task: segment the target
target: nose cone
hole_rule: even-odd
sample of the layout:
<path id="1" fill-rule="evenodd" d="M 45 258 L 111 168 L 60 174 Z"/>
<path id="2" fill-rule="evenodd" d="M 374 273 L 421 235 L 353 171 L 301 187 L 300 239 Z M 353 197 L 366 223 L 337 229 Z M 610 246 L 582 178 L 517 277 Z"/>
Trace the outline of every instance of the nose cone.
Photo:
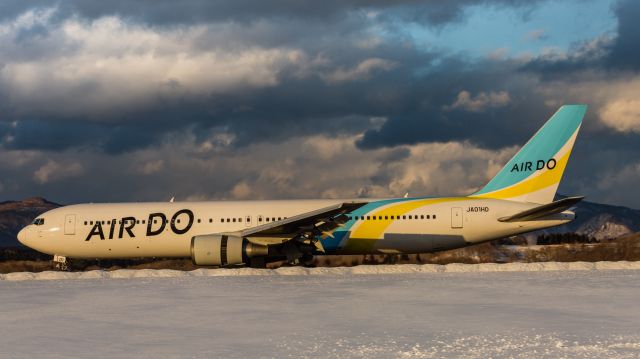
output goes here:
<path id="1" fill-rule="evenodd" d="M 19 232 L 17 235 L 18 241 L 25 245 L 26 245 L 27 237 L 27 229 L 26 227 L 19 231 Z"/>

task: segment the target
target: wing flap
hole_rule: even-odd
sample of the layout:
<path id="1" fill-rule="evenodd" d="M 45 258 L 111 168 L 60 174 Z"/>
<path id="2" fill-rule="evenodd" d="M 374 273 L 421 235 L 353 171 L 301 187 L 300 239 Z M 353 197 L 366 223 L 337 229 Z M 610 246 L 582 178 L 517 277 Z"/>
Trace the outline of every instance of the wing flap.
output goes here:
<path id="1" fill-rule="evenodd" d="M 583 197 L 567 197 L 567 198 L 547 204 L 536 207 L 510 216 L 499 218 L 498 220 L 502 222 L 509 222 L 530 221 L 539 219 L 546 216 L 562 212 L 572 207 L 585 198 Z"/>

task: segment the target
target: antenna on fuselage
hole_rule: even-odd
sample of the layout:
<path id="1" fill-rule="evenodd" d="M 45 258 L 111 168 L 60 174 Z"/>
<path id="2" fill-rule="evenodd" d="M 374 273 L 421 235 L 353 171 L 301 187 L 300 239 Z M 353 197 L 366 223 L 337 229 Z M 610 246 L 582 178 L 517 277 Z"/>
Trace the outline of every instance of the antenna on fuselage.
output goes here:
<path id="1" fill-rule="evenodd" d="M 171 197 L 170 201 L 168 202 L 173 203 L 175 199 L 175 198 L 176 197 Z"/>

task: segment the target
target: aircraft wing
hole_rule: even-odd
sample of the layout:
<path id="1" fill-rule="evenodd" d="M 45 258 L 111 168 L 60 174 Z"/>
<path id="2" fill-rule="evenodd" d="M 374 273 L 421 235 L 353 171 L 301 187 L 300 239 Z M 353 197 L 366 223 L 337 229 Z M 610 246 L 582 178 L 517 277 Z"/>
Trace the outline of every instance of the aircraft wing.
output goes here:
<path id="1" fill-rule="evenodd" d="M 549 215 L 560 213 L 570 208 L 585 198 L 583 197 L 567 197 L 567 198 L 533 208 L 510 216 L 499 218 L 498 220 L 502 222 L 510 222 L 529 221 L 536 220 Z"/>
<path id="2" fill-rule="evenodd" d="M 348 203 L 341 203 L 298 215 L 290 217 L 277 221 L 250 228 L 241 231 L 241 236 L 251 241 L 261 243 L 260 238 L 280 238 L 281 242 L 305 235 L 309 238 L 316 235 L 331 236 L 333 231 L 348 221 L 346 214 L 352 212 L 368 203 L 366 202 L 350 202 Z"/>

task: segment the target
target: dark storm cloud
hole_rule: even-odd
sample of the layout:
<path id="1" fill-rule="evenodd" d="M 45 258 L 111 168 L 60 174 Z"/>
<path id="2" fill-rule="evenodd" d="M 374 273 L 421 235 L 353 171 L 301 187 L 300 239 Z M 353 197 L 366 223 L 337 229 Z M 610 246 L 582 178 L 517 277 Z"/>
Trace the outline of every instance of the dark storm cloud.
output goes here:
<path id="1" fill-rule="evenodd" d="M 619 2 L 615 8 L 615 13 L 618 20 L 617 36 L 611 47 L 611 51 L 607 59 L 607 65 L 614 68 L 640 70 L 640 31 L 638 31 L 638 19 L 640 19 L 640 2 L 633 0 L 626 0 Z"/>
<path id="2" fill-rule="evenodd" d="M 162 97 L 151 97 L 147 104 L 120 109 L 116 106 L 104 106 L 110 94 L 98 99 L 99 110 L 78 113 L 78 104 L 82 104 L 84 95 L 108 86 L 94 79 L 89 79 L 90 85 L 83 84 L 56 92 L 67 95 L 64 102 L 46 99 L 39 107 L 35 98 L 30 98 L 25 108 L 7 112 L 5 119 L 18 122 L 19 127 L 6 129 L 14 138 L 9 148 L 60 150 L 80 146 L 92 146 L 114 153 L 142 148 L 159 142 L 168 134 L 194 128 L 197 135 L 211 128 L 224 127 L 234 134 L 238 146 L 261 141 L 270 141 L 314 133 L 345 134 L 364 131 L 370 125 L 368 117 L 385 116 L 390 112 L 401 113 L 405 106 L 413 106 L 411 102 L 420 100 L 418 96 L 407 93 L 407 85 L 412 81 L 414 69 L 429 65 L 437 55 L 424 52 L 402 43 L 382 44 L 373 49 L 353 47 L 338 43 L 332 46 L 321 44 L 309 44 L 307 49 L 308 57 L 330 56 L 332 64 L 322 65 L 315 73 L 300 76 L 295 64 L 284 67 L 278 74 L 277 86 L 251 87 L 209 95 L 183 95 L 169 101 Z M 366 59 L 376 59 L 388 68 L 350 75 Z M 47 120 L 34 120 L 22 114 L 30 111 L 37 111 L 38 116 Z M 39 92 L 47 94 L 54 90 L 43 87 Z M 334 71 L 343 71 L 347 75 L 335 76 Z M 0 99 L 0 104 L 10 108 L 9 104 Z M 175 83 L 173 87 L 180 88 L 183 84 Z M 122 87 L 117 82 L 113 87 Z"/>
<path id="3" fill-rule="evenodd" d="M 104 129 L 89 123 L 65 122 L 54 122 L 34 119 L 19 121 L 7 133 L 12 137 L 11 141 L 5 143 L 5 149 L 37 149 L 58 151 L 73 147 L 81 147 L 89 145 L 93 141 L 100 136 Z"/>
<path id="4" fill-rule="evenodd" d="M 20 29 L 15 35 L 14 42 L 3 55 L 6 60 L 27 63 L 33 59 L 64 58 L 73 54 L 80 46 L 76 40 L 60 39 L 60 33 L 49 34 L 50 27 L 74 14 L 83 19 L 94 19 L 110 15 L 120 16 L 135 25 L 140 21 L 150 25 L 206 23 L 211 26 L 191 43 L 191 51 L 194 55 L 214 49 L 231 52 L 257 46 L 267 48 L 300 48 L 309 58 L 326 57 L 331 63 L 319 67 L 313 75 L 297 76 L 295 66 L 285 66 L 277 72 L 278 82 L 276 86 L 246 88 L 207 96 L 184 94 L 179 101 L 166 101 L 161 96 L 139 104 L 134 101 L 127 108 L 109 103 L 109 94 L 102 96 L 100 91 L 115 84 L 91 77 L 58 88 L 42 86 L 29 100 L 25 109 L 3 102 L 11 96 L 0 98 L 0 108 L 8 108 L 4 121 L 17 121 L 21 124 L 13 130 L 11 148 L 59 150 L 81 146 L 92 146 L 113 153 L 134 150 L 161 142 L 167 135 L 184 129 L 225 127 L 236 136 L 236 145 L 275 140 L 312 133 L 350 133 L 368 128 L 368 117 L 384 117 L 390 119 L 381 131 L 368 133 L 361 143 L 363 148 L 459 138 L 468 122 L 497 118 L 500 113 L 473 117 L 453 110 L 445 120 L 441 108 L 453 100 L 460 90 L 487 90 L 483 80 L 458 80 L 452 85 L 449 78 L 460 75 L 454 67 L 431 69 L 430 74 L 417 79 L 415 74 L 431 67 L 434 60 L 443 58 L 442 54 L 425 52 L 404 41 L 401 36 L 384 39 L 374 46 L 358 45 L 358 41 L 372 34 L 363 11 L 381 11 L 376 24 L 390 23 L 400 18 L 437 24 L 458 20 L 465 6 L 491 4 L 498 6 L 529 6 L 530 2 L 501 0 L 491 1 L 462 0 L 458 1 L 384 1 L 280 2 L 194 1 L 187 6 L 170 1 L 110 2 L 65 1 L 56 3 L 57 7 L 46 24 L 37 23 Z M 331 74 L 341 71 L 347 74 L 368 59 L 379 59 L 389 64 L 385 70 L 362 74 L 355 80 L 335 81 Z M 46 9 L 50 2 L 2 2 L 0 12 L 7 19 L 21 14 L 28 9 Z M 498 147 L 518 140 L 491 139 L 491 134 L 478 128 L 472 141 L 491 147 Z M 243 26 L 215 25 L 230 20 L 262 22 Z M 92 93 L 102 98 L 85 105 L 84 96 Z M 48 133 L 59 135 L 59 141 L 46 138 Z M 77 122 L 79 129 L 63 130 Z M 481 72 L 487 80 L 496 74 Z M 12 90 L 0 88 L 0 92 L 9 95 Z M 50 94 L 67 94 L 63 100 Z M 465 60 L 444 59 L 454 64 Z M 177 89 L 184 85 L 174 80 Z M 407 137 L 406 128 L 413 129 Z M 34 115 L 42 120 L 31 120 Z"/>
<path id="5" fill-rule="evenodd" d="M 111 154 L 115 154 L 151 145 L 159 141 L 159 135 L 144 125 L 122 127 L 106 126 L 102 124 L 81 122 L 59 121 L 55 122 L 39 120 L 26 120 L 17 122 L 15 126 L 5 129 L 5 136 L 10 136 L 11 140 L 5 140 L 4 149 L 11 150 L 30 150 L 35 149 L 49 151 L 61 151 L 73 148 L 99 149 Z"/>
<path id="6" fill-rule="evenodd" d="M 577 46 L 562 57 L 541 56 L 530 60 L 476 58 L 440 49 L 421 48 L 401 30 L 406 21 L 435 26 L 464 20 L 465 9 L 472 5 L 530 7 L 531 2 L 506 0 L 273 2 L 207 1 L 180 2 L 150 1 L 60 1 L 52 12 L 52 2 L 0 2 L 0 17 L 8 24 L 0 38 L 0 162 L 8 172 L 0 181 L 0 191 L 32 195 L 35 189 L 66 203 L 96 197 L 101 200 L 164 199 L 176 193 L 183 197 L 228 198 L 355 195 L 402 195 L 407 187 L 438 192 L 449 184 L 445 172 L 473 168 L 473 185 L 458 177 L 456 187 L 460 193 L 483 182 L 486 168 L 496 157 L 511 155 L 504 147 L 523 144 L 563 102 L 584 101 L 591 105 L 570 166 L 577 175 L 563 183 L 564 192 L 592 194 L 605 198 L 612 190 L 602 186 L 603 179 L 637 160 L 640 136 L 633 132 L 621 133 L 600 122 L 598 113 L 605 100 L 570 92 L 582 86 L 588 94 L 581 71 L 601 82 L 624 80 L 624 76 L 606 70 L 637 70 L 638 40 L 634 18 L 639 16 L 637 2 L 625 1 L 617 5 L 618 34 Z M 406 179 L 396 166 L 421 166 L 428 161 L 437 178 L 414 182 L 417 172 L 407 169 Z M 314 174 L 327 167 L 335 174 L 327 183 Z M 32 9 L 39 10 L 20 21 L 10 21 Z M 594 177 L 594 160 L 602 174 Z M 238 181 L 254 190 L 248 195 Z M 69 195 L 69 185 L 80 190 Z"/>
<path id="7" fill-rule="evenodd" d="M 313 25 L 304 29 L 298 20 L 262 24 L 261 31 L 227 32 L 224 37 L 206 30 L 194 45 L 194 54 L 220 46 L 223 38 L 249 45 L 253 43 L 286 44 L 285 33 L 298 40 L 302 36 L 320 39 L 316 42 L 294 41 L 310 58 L 323 57 L 331 59 L 310 75 L 300 76 L 295 64 L 286 65 L 277 73 L 278 83 L 274 86 L 242 89 L 208 96 L 181 95 L 178 101 L 167 101 L 161 96 L 141 105 L 133 104 L 134 109 L 120 109 L 116 106 L 103 106 L 96 120 L 75 111 L 62 116 L 62 122 L 47 114 L 46 106 L 59 110 L 68 107 L 75 109 L 75 101 L 49 102 L 39 114 L 47 123 L 22 118 L 19 111 L 7 119 L 19 122 L 19 126 L 7 132 L 14 132 L 9 148 L 58 150 L 90 146 L 112 153 L 131 151 L 159 143 L 172 133 L 188 130 L 201 137 L 213 128 L 226 128 L 234 137 L 234 146 L 242 146 L 263 141 L 275 141 L 314 133 L 347 134 L 368 130 L 358 144 L 360 148 L 367 149 L 425 142 L 468 141 L 480 146 L 494 149 L 522 143 L 545 121 L 553 110 L 543 105 L 544 98 L 530 92 L 537 83 L 535 76 L 518 73 L 518 65 L 508 60 L 472 60 L 458 54 L 430 53 L 394 38 L 371 47 L 355 45 L 356 39 L 366 36 L 363 22 L 346 20 L 327 30 Z M 505 91 L 510 97 L 508 103 L 478 111 L 468 111 L 463 108 L 448 108 L 464 90 L 473 95 Z M 367 59 L 384 59 L 390 68 L 351 80 L 332 81 L 331 73 L 341 70 L 347 73 Z M 109 85 L 90 80 L 78 87 L 58 91 L 78 94 L 75 98 Z M 372 128 L 368 120 L 371 116 L 388 119 L 381 128 Z M 115 3 L 114 9 L 125 9 L 125 3 Z M 496 129 L 510 135 L 496 137 Z M 172 86 L 179 89 L 183 84 L 175 80 Z M 81 125 L 65 131 L 76 122 Z M 43 87 L 42 92 L 54 91 Z"/>
<path id="8" fill-rule="evenodd" d="M 0 19 L 12 18 L 30 8 L 57 5 L 60 11 L 59 17 L 74 14 L 93 19 L 104 16 L 117 15 L 159 25 L 186 24 L 225 21 L 251 21 L 268 18 L 327 19 L 333 17 L 343 17 L 346 11 L 381 11 L 400 18 L 437 25 L 460 19 L 464 8 L 471 5 L 489 4 L 500 6 L 531 6 L 533 1 L 527 0 L 454 0 L 450 1 L 430 0 L 345 0 L 315 1 L 311 0 L 291 1 L 264 1 L 260 0 L 246 1 L 229 0 L 221 1 L 195 0 L 184 2 L 165 0 L 151 0 L 129 1 L 125 0 L 99 1 L 70 0 L 54 2 L 44 0 L 27 2 L 13 0 L 0 3 Z"/>

